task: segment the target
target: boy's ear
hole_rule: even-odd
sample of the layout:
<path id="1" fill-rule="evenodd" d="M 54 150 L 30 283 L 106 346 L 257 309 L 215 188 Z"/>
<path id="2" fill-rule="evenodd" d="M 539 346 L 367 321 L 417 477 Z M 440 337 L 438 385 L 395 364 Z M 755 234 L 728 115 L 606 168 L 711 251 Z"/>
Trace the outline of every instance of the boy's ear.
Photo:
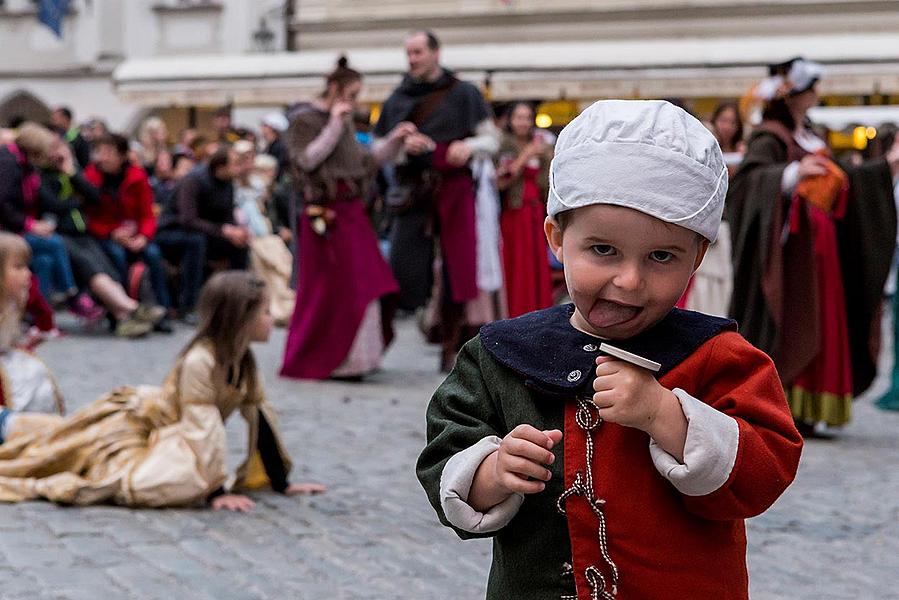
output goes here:
<path id="1" fill-rule="evenodd" d="M 564 263 L 562 252 L 562 231 L 558 223 L 553 218 L 548 216 L 545 220 L 544 225 L 544 229 L 548 244 L 555 257 L 560 263 Z"/>
<path id="2" fill-rule="evenodd" d="M 698 270 L 705 256 L 710 245 L 710 243 L 706 238 L 701 238 L 699 244 L 698 252 L 697 253 L 693 268 L 694 273 Z"/>

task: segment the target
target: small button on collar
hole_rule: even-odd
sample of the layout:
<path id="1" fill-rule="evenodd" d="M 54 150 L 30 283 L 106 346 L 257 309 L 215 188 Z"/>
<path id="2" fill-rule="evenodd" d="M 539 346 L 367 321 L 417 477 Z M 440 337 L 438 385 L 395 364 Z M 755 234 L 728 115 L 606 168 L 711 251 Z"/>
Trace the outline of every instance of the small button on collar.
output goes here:
<path id="1" fill-rule="evenodd" d="M 599 349 L 596 345 L 592 344 L 586 344 L 588 345 L 584 345 L 582 349 L 586 352 L 595 352 Z"/>
<path id="2" fill-rule="evenodd" d="M 581 378 L 582 374 L 580 370 L 573 370 L 568 374 L 567 379 L 568 381 L 573 383 L 577 381 Z"/>

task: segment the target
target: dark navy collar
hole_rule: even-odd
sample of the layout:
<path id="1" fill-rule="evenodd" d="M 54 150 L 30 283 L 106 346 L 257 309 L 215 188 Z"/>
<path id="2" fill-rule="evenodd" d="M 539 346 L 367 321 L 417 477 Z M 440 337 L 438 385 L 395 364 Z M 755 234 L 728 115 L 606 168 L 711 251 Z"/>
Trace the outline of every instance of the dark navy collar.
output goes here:
<path id="1" fill-rule="evenodd" d="M 513 319 L 491 323 L 481 328 L 480 335 L 483 346 L 495 360 L 522 376 L 528 386 L 535 386 L 549 393 L 570 394 L 588 390 L 594 378 L 595 362 L 602 340 L 578 330 L 569 323 L 574 310 L 573 303 L 530 313 Z M 611 342 L 615 346 L 662 364 L 658 377 L 663 376 L 693 354 L 698 347 L 719 333 L 738 329 L 735 321 L 674 308 L 662 321 L 635 337 Z"/>

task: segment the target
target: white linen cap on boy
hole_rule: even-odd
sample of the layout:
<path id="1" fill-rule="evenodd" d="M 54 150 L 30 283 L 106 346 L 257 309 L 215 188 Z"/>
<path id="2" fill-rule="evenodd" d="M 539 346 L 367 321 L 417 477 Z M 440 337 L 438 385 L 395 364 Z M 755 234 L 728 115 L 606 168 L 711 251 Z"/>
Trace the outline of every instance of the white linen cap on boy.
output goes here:
<path id="1" fill-rule="evenodd" d="M 595 204 L 613 204 L 641 211 L 666 222 L 676 224 L 696 232 L 712 242 L 716 239 L 723 211 L 728 179 L 728 174 L 720 148 L 714 136 L 702 123 L 682 109 L 666 101 L 604 100 L 591 105 L 562 130 L 555 147 L 555 155 L 550 168 L 547 210 L 550 217 L 567 210 Z"/>

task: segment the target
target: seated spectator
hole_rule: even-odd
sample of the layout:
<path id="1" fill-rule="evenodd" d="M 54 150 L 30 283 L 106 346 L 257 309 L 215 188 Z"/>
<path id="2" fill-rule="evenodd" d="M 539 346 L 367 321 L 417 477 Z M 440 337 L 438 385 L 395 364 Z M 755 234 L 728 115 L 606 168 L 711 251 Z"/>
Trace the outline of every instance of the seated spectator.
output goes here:
<path id="1" fill-rule="evenodd" d="M 196 321 L 194 312 L 198 293 L 203 281 L 206 245 L 206 237 L 201 233 L 183 230 L 178 222 L 175 194 L 179 182 L 196 166 L 196 162 L 190 154 L 176 152 L 173 156 L 171 169 L 168 177 L 157 180 L 153 188 L 159 215 L 156 240 L 166 261 L 173 265 L 180 265 L 180 274 L 179 297 L 177 303 L 178 315 L 187 323 L 195 325 Z"/>
<path id="2" fill-rule="evenodd" d="M 81 128 L 81 133 L 87 142 L 92 145 L 96 140 L 109 133 L 109 129 L 104 120 L 97 117 L 91 117 L 85 122 Z"/>
<path id="3" fill-rule="evenodd" d="M 56 226 L 52 219 L 41 219 L 40 175 L 39 167 L 45 164 L 57 139 L 48 129 L 33 123 L 25 123 L 19 128 L 15 142 L 0 148 L 0 228 L 23 236 L 32 250 L 31 266 L 38 278 L 42 296 L 67 303 L 75 314 L 89 321 L 94 321 L 102 317 L 102 313 L 87 295 L 79 295 L 64 242 L 55 232 Z"/>
<path id="4" fill-rule="evenodd" d="M 200 164 L 187 174 L 178 184 L 174 191 L 174 197 L 164 206 L 159 221 L 159 241 L 169 260 L 180 260 L 182 279 L 180 314 L 188 323 L 195 322 L 194 309 L 203 280 L 206 260 L 227 263 L 231 269 L 247 269 L 249 262 L 249 232 L 236 224 L 233 178 L 238 169 L 238 154 L 225 145 L 210 157 L 208 164 Z"/>
<path id="5" fill-rule="evenodd" d="M 249 231 L 235 221 L 235 195 L 233 179 L 239 168 L 239 156 L 232 148 L 225 146 L 220 148 L 210 157 L 208 165 L 199 165 L 179 183 L 171 209 L 175 211 L 175 218 L 181 229 L 204 234 L 206 241 L 206 256 L 208 260 L 227 262 L 232 269 L 246 269 L 248 265 L 248 253 Z"/>
<path id="6" fill-rule="evenodd" d="M 157 224 L 153 208 L 153 194 L 146 174 L 141 168 L 127 161 L 129 147 L 127 139 L 117 134 L 110 134 L 98 140 L 95 145 L 95 161 L 85 171 L 85 177 L 99 189 L 99 202 L 85 205 L 88 231 L 100 242 L 100 246 L 111 259 L 119 274 L 121 283 L 128 285 L 129 265 L 142 260 L 149 272 L 152 287 L 158 304 L 167 309 L 171 307 L 168 291 L 167 276 L 160 249 L 153 241 Z M 157 324 L 157 329 L 170 332 L 171 328 L 164 320 Z"/>
<path id="7" fill-rule="evenodd" d="M 158 117 L 149 117 L 142 123 L 137 143 L 133 146 L 138 158 L 138 162 L 152 181 L 156 173 L 157 165 L 162 161 L 170 161 L 171 155 L 168 144 L 168 130 L 164 121 Z"/>
<path id="8" fill-rule="evenodd" d="M 91 157 L 91 149 L 90 144 L 73 121 L 73 114 L 70 108 L 61 105 L 52 111 L 51 120 L 54 126 L 59 129 L 66 141 L 71 147 L 79 166 L 83 169 L 90 163 Z"/>
<path id="9" fill-rule="evenodd" d="M 164 314 L 164 310 L 158 307 L 143 306 L 129 296 L 118 279 L 118 272 L 95 238 L 87 232 L 87 220 L 82 210 L 85 205 L 99 203 L 99 191 L 77 170 L 70 148 L 59 140 L 54 146 L 48 166 L 42 171 L 41 180 L 42 208 L 45 216 L 53 215 L 57 224 L 57 231 L 65 244 L 70 259 L 75 280 L 80 289 L 87 289 L 98 299 L 116 321 L 116 336 L 133 338 L 143 336 L 150 332 Z"/>

